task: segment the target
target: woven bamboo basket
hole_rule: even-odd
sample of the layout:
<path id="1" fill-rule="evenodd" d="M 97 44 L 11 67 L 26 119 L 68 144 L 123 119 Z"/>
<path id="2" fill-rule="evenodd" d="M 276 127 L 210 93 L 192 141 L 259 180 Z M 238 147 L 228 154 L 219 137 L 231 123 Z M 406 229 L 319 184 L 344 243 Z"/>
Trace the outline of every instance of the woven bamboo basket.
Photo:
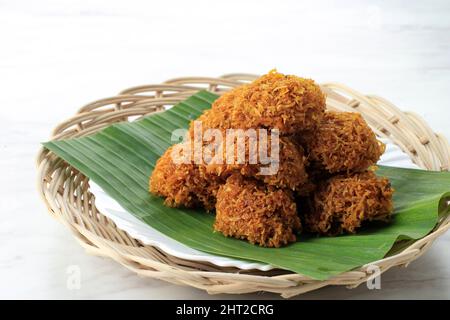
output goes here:
<path id="1" fill-rule="evenodd" d="M 49 151 L 42 149 L 38 156 L 38 188 L 51 214 L 70 229 L 80 244 L 91 254 L 109 257 L 141 276 L 159 279 L 180 285 L 186 285 L 205 290 L 211 294 L 227 293 L 238 294 L 263 291 L 277 293 L 286 298 L 331 285 L 342 285 L 352 288 L 373 278 L 373 264 L 383 272 L 395 266 L 406 266 L 425 252 L 437 238 L 450 228 L 450 217 L 441 220 L 432 232 L 425 237 L 402 248 L 382 259 L 324 281 L 315 280 L 303 275 L 281 270 L 262 271 L 220 267 L 207 263 L 184 260 L 170 255 L 154 247 L 146 245 L 131 237 L 98 211 L 95 205 L 95 196 L 89 191 L 89 179 Z M 160 111 L 185 99 L 202 88 L 218 94 L 258 77 L 246 74 L 229 74 L 219 78 L 199 77 L 188 77 L 169 80 L 162 84 L 134 87 L 123 91 L 117 96 L 96 101 L 81 108 L 76 115 L 57 126 L 53 131 L 52 139 L 63 139 L 79 137 L 92 134 L 114 123 L 133 120 Z M 327 109 L 360 112 L 378 136 L 390 139 L 409 155 L 418 166 L 427 170 L 450 170 L 450 147 L 444 136 L 437 134 L 418 116 L 410 112 L 404 112 L 383 98 L 371 95 L 364 95 L 343 85 L 335 83 L 327 83 L 320 86 L 327 96 Z"/>

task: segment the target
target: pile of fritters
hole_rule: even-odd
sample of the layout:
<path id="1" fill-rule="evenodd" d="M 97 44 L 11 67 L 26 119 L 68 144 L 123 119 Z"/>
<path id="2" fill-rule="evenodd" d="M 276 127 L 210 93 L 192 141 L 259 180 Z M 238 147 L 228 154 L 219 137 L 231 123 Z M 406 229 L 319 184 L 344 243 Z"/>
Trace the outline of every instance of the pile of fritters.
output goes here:
<path id="1" fill-rule="evenodd" d="M 366 222 L 377 220 L 388 221 L 393 210 L 392 199 L 393 190 L 388 179 L 376 177 L 373 166 L 384 151 L 384 147 L 360 115 L 355 113 L 326 111 L 326 98 L 315 81 L 272 71 L 252 82 L 238 87 L 224 94 L 214 102 L 211 109 L 204 112 L 196 121 L 201 121 L 203 132 L 208 129 L 218 129 L 224 132 L 228 129 L 255 129 L 278 130 L 280 136 L 278 170 L 271 175 L 260 175 L 261 163 L 250 163 L 248 143 L 245 139 L 245 159 L 231 163 L 188 162 L 180 163 L 174 160 L 179 155 L 176 148 L 184 145 L 176 145 L 169 148 L 156 164 L 150 180 L 150 192 L 165 198 L 165 204 L 174 207 L 201 207 L 216 213 L 215 230 L 227 236 L 246 240 L 252 243 L 268 247 L 279 247 L 295 241 L 297 236 L 302 230 L 323 235 L 337 235 L 343 233 L 354 233 Z M 194 121 L 189 129 L 189 137 L 194 138 Z"/>

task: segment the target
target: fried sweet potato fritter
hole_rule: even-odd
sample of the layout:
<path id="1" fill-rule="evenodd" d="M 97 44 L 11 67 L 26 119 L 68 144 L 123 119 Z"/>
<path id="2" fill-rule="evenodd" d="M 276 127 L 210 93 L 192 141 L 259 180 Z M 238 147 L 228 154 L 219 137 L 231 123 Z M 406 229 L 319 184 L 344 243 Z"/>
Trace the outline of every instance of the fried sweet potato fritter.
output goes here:
<path id="1" fill-rule="evenodd" d="M 393 210 L 393 204 L 392 200 L 393 190 L 388 179 L 377 177 L 373 171 L 366 171 L 366 172 L 338 175 L 331 178 L 320 183 L 313 196 L 309 199 L 308 212 L 305 213 L 304 218 L 305 227 L 308 231 L 325 235 L 337 235 L 343 233 L 355 233 L 362 223 L 368 221 L 388 221 Z"/>
<path id="2" fill-rule="evenodd" d="M 278 247 L 296 241 L 295 231 L 300 231 L 301 227 L 300 220 L 297 214 L 296 205 L 293 199 L 292 193 L 288 190 L 278 189 L 274 187 L 265 185 L 253 179 L 245 178 L 238 174 L 234 174 L 228 178 L 225 184 L 221 186 L 217 194 L 215 230 L 220 232 L 226 236 L 249 240 L 250 243 L 268 247 Z"/>
<path id="3" fill-rule="evenodd" d="M 150 192 L 165 198 L 165 205 L 172 207 L 186 207 L 190 208 L 197 207 L 203 207 L 209 211 L 214 210 L 216 199 L 216 194 L 221 183 L 223 183 L 219 177 L 207 173 L 204 167 L 190 163 L 175 164 L 172 158 L 172 152 L 174 145 L 165 152 L 157 162 L 150 179 L 149 188 Z"/>
<path id="4" fill-rule="evenodd" d="M 284 75 L 275 71 L 270 72 L 250 83 L 240 86 L 224 94 L 213 103 L 212 109 L 205 112 L 198 120 L 202 121 L 204 128 L 241 129 L 255 128 L 278 129 L 281 135 L 293 134 L 299 131 L 314 129 L 319 123 L 325 110 L 325 97 L 320 88 L 313 80 L 301 78 L 293 75 Z"/>
<path id="5" fill-rule="evenodd" d="M 347 112 L 339 112 L 327 111 L 324 116 L 319 127 L 314 132 L 304 133 L 299 135 L 300 140 L 307 150 L 312 166 L 320 170 L 325 170 L 331 173 L 359 171 L 364 171 L 370 166 L 375 164 L 385 149 L 385 145 L 381 142 L 377 140 L 375 135 L 360 114 Z"/>
<path id="6" fill-rule="evenodd" d="M 325 111 L 325 96 L 314 81 L 272 71 L 250 83 L 237 87 L 217 99 L 210 110 L 206 110 L 197 120 L 201 122 L 200 137 L 195 135 L 198 122 L 192 122 L 189 131 L 189 152 L 195 151 L 189 161 L 179 164 L 172 157 L 175 146 L 171 147 L 157 162 L 149 183 L 150 192 L 165 198 L 165 205 L 175 207 L 204 207 L 209 211 L 216 210 L 215 230 L 229 237 L 245 239 L 251 243 L 269 247 L 280 247 L 296 240 L 296 233 L 301 231 L 303 223 L 307 231 L 324 235 L 337 235 L 343 233 L 355 233 L 365 221 L 388 221 L 393 210 L 392 198 L 393 190 L 388 179 L 379 177 L 367 169 L 377 162 L 385 147 L 377 138 L 360 114 L 354 113 Z M 266 129 L 269 147 L 277 128 L 280 134 L 279 160 L 274 159 L 271 147 L 267 150 L 265 160 L 260 159 L 260 134 L 265 134 L 258 129 Z M 255 130 L 257 143 L 257 163 L 253 162 L 255 149 L 250 148 L 251 130 L 245 131 L 243 143 L 228 147 L 227 140 L 229 129 Z M 268 176 L 261 173 L 261 169 L 265 167 L 273 167 L 275 161 L 279 169 Z M 211 148 L 217 133 L 222 138 L 218 149 Z M 207 160 L 221 154 L 222 163 Z M 204 136 L 207 129 L 218 129 L 216 133 L 210 132 L 209 139 Z M 194 146 L 201 147 L 200 155 Z M 300 217 L 296 212 L 300 207 Z M 210 154 L 203 153 L 206 148 Z"/>
<path id="7" fill-rule="evenodd" d="M 279 147 L 278 160 L 273 159 L 273 163 L 271 165 L 256 157 L 257 163 L 250 163 L 250 151 L 254 152 L 258 150 L 251 150 L 248 139 L 246 139 L 244 152 L 245 158 L 240 164 L 238 161 L 238 153 L 236 148 L 229 150 L 223 144 L 223 163 L 214 163 L 206 164 L 206 170 L 211 173 L 219 176 L 225 178 L 237 172 L 244 176 L 254 178 L 264 182 L 269 185 L 276 186 L 282 188 L 288 188 L 292 190 L 298 190 L 308 183 L 308 178 L 305 167 L 307 163 L 307 159 L 301 146 L 293 139 L 289 137 L 279 137 Z M 274 169 L 273 173 L 267 174 L 261 174 L 261 168 L 270 166 Z M 270 157 L 272 151 L 270 145 L 271 140 L 269 135 L 267 144 L 269 149 L 267 153 Z M 227 153 L 231 153 L 229 158 L 233 159 L 233 163 L 227 163 L 226 159 Z M 268 157 L 265 161 L 270 161 Z"/>

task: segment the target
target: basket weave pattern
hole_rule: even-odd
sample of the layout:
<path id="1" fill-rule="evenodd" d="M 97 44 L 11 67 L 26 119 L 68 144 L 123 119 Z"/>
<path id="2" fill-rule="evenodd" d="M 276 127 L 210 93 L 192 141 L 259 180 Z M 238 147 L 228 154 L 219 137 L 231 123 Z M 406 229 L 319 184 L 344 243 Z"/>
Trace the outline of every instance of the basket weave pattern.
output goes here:
<path id="1" fill-rule="evenodd" d="M 115 226 L 114 222 L 100 213 L 95 206 L 95 196 L 89 192 L 89 180 L 75 169 L 49 151 L 42 149 L 38 156 L 38 184 L 39 190 L 51 214 L 70 229 L 81 245 L 91 254 L 109 257 L 136 273 L 143 276 L 164 280 L 175 284 L 192 286 L 212 293 L 233 293 L 237 294 L 261 291 L 278 293 L 285 297 L 290 297 L 330 285 L 344 285 L 350 287 L 355 287 L 373 277 L 370 265 L 376 265 L 383 272 L 394 266 L 406 266 L 421 255 L 429 248 L 436 238 L 450 228 L 450 218 L 443 219 L 430 234 L 393 255 L 351 271 L 343 273 L 325 281 L 314 280 L 303 275 L 281 270 L 263 271 L 252 270 L 246 271 L 233 268 L 225 268 L 206 263 L 185 260 L 169 255 L 154 247 L 143 244 Z M 194 77 L 173 79 L 162 84 L 141 86 L 124 90 L 117 96 L 96 101 L 81 108 L 75 116 L 60 124 L 54 129 L 52 139 L 63 139 L 79 137 L 92 134 L 114 123 L 133 120 L 160 111 L 185 99 L 199 90 L 204 89 L 220 94 L 245 82 L 255 79 L 255 75 L 239 74 L 231 74 L 218 78 Z M 444 136 L 434 133 L 431 129 L 420 117 L 410 112 L 403 112 L 391 103 L 380 97 L 371 95 L 363 95 L 340 84 L 329 83 L 320 85 L 327 96 L 327 109 L 360 112 L 378 136 L 389 138 L 411 157 L 419 167 L 429 170 L 450 170 L 450 147 Z"/>

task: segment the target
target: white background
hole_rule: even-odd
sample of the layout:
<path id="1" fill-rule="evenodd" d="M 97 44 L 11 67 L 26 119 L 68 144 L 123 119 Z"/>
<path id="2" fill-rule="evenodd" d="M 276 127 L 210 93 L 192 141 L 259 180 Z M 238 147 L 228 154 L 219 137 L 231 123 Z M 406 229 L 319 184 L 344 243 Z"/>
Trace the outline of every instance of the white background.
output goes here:
<path id="1" fill-rule="evenodd" d="M 320 82 L 333 81 L 342 82 L 363 92 L 381 94 L 403 109 L 414 111 L 424 117 L 434 129 L 450 137 L 449 119 L 450 95 L 450 3 L 446 1 L 287 1 L 126 1 L 34 1 L 0 0 L 0 213 L 0 298 L 134 298 L 141 299 L 164 298 L 274 298 L 271 294 L 236 296 L 210 296 L 196 289 L 176 286 L 159 281 L 140 278 L 110 260 L 88 256 L 63 226 L 52 220 L 38 197 L 35 186 L 35 156 L 41 142 L 49 138 L 51 129 L 58 123 L 72 115 L 80 106 L 97 99 L 113 95 L 126 87 L 160 82 L 175 77 L 192 75 L 213 76 L 234 72 L 264 73 L 275 67 L 280 71 L 314 78 Z M 450 233 L 439 239 L 428 253 L 405 269 L 394 269 L 382 276 L 382 290 L 369 290 L 363 285 L 356 289 L 328 288 L 304 295 L 299 298 L 450 298 Z M 80 290 L 69 290 L 66 285 L 68 267 L 80 266 L 82 280 Z"/>

